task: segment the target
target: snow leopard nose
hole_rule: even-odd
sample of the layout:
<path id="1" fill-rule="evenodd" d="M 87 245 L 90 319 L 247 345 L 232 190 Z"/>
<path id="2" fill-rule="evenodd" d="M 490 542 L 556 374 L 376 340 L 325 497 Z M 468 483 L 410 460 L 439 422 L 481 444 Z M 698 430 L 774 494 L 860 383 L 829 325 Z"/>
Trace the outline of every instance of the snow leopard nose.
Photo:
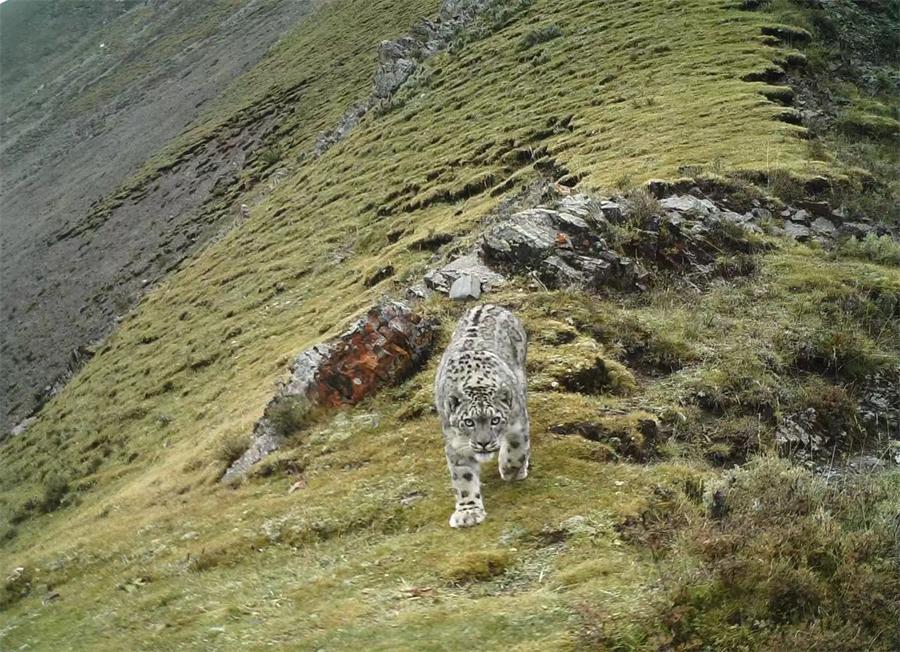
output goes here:
<path id="1" fill-rule="evenodd" d="M 496 450 L 496 446 L 495 442 L 490 439 L 485 439 L 480 438 L 472 441 L 472 445 L 473 449 L 477 452 L 491 452 Z"/>

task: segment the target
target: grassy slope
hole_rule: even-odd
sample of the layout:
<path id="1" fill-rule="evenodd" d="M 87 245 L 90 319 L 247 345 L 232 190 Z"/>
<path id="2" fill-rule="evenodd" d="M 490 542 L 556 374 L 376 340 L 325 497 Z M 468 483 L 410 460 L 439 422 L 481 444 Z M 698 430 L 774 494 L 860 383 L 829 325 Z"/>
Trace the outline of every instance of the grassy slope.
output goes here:
<path id="1" fill-rule="evenodd" d="M 499 200 L 487 193 L 449 202 L 445 199 L 473 181 L 494 187 L 511 177 L 524 184 L 535 174 L 514 150 L 544 146 L 556 160 L 594 189 L 676 174 L 678 164 L 699 164 L 722 170 L 783 168 L 814 172 L 793 126 L 771 119 L 779 111 L 739 76 L 764 67 L 777 52 L 759 43 L 760 16 L 701 2 L 535 2 L 514 22 L 486 38 L 430 61 L 419 85 L 384 115 L 370 117 L 345 141 L 316 162 L 294 162 L 353 99 L 367 94 L 375 45 L 435 10 L 434 2 L 340 2 L 332 3 L 309 30 L 292 36 L 238 86 L 195 136 L 273 88 L 310 80 L 283 139 L 289 175 L 241 228 L 215 244 L 146 299 L 30 432 L 6 444 L 2 460 L 2 508 L 10 515 L 56 477 L 68 479 L 71 506 L 25 520 L 4 547 L 4 567 L 23 565 L 35 576 L 33 593 L 10 608 L 2 639 L 10 647 L 91 648 L 264 645 L 271 640 L 307 648 L 456 649 L 477 634 L 490 647 L 549 649 L 575 646 L 594 612 L 620 642 L 652 640 L 652 630 L 642 625 L 661 590 L 659 569 L 645 550 L 622 539 L 613 525 L 646 509 L 658 486 L 675 489 L 718 473 L 692 453 L 704 434 L 687 428 L 667 460 L 651 466 L 609 461 L 606 450 L 574 437 L 552 437 L 546 428 L 574 415 L 675 405 L 700 382 L 719 387 L 717 369 L 757 368 L 770 349 L 785 352 L 775 371 L 786 373 L 801 333 L 783 334 L 798 323 L 813 333 L 827 331 L 831 318 L 817 310 L 823 301 L 843 311 L 845 296 L 898 295 L 898 270 L 836 260 L 795 248 L 768 255 L 754 280 L 686 298 L 664 291 L 625 305 L 506 292 L 500 299 L 520 308 L 535 336 L 565 317 L 548 310 L 585 310 L 592 320 L 642 321 L 648 340 L 675 350 L 688 366 L 672 376 L 638 377 L 635 397 L 586 397 L 537 389 L 532 398 L 536 438 L 536 470 L 523 486 L 503 486 L 493 472 L 487 474 L 488 523 L 472 532 L 452 532 L 445 525 L 450 503 L 436 425 L 426 409 L 433 365 L 406 384 L 345 415 L 325 416 L 281 460 L 301 470 L 308 486 L 288 496 L 284 471 L 233 490 L 217 486 L 222 444 L 249 431 L 290 355 L 334 331 L 378 295 L 423 271 L 430 254 L 409 249 L 413 241 L 434 231 L 464 234 Z M 897 361 L 897 333 L 875 308 L 848 316 L 858 335 L 850 354 Z M 538 24 L 559 24 L 564 36 L 520 53 L 517 43 Z M 569 354 L 537 340 L 533 354 L 534 376 Z M 362 280 L 389 261 L 397 271 L 396 278 L 366 291 Z M 572 114 L 574 130 L 555 133 L 548 122 Z M 565 544 L 554 544 L 563 522 L 577 514 Z M 457 309 L 431 305 L 450 327 Z M 45 584 L 62 597 L 42 607 Z M 424 497 L 407 508 L 399 500 L 415 491 Z M 761 386 L 774 392 L 781 379 L 764 376 Z M 377 426 L 355 417 L 367 413 L 380 415 Z M 685 505 L 685 513 L 700 519 L 701 507 Z M 606 341 L 607 355 L 619 355 L 614 341 Z"/>

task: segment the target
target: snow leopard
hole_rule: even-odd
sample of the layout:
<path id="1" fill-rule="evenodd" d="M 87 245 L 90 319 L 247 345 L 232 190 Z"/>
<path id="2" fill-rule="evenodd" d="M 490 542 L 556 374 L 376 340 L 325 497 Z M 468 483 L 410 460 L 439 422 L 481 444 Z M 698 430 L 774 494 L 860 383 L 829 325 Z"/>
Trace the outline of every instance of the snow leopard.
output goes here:
<path id="1" fill-rule="evenodd" d="M 440 362 L 435 381 L 435 404 L 442 426 L 446 456 L 456 503 L 449 521 L 451 527 L 458 528 L 477 525 L 486 519 L 480 484 L 480 464 L 490 460 L 499 450 L 499 471 L 503 480 L 521 480 L 527 478 L 530 459 L 530 447 L 525 368 L 527 349 L 527 336 L 521 321 L 509 311 L 496 305 L 484 304 L 472 308 L 462 317 Z"/>

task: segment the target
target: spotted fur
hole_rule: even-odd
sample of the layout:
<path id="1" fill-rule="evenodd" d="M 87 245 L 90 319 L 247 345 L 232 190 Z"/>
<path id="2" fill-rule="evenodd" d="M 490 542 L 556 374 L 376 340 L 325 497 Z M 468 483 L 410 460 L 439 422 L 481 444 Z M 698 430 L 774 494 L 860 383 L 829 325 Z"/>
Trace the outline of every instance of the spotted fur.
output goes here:
<path id="1" fill-rule="evenodd" d="M 479 480 L 480 464 L 490 459 L 499 451 L 500 476 L 505 480 L 519 480 L 527 477 L 530 458 L 529 421 L 527 410 L 525 366 L 527 348 L 526 334 L 520 320 L 503 307 L 486 304 L 472 308 L 461 319 L 442 358 L 436 377 L 435 400 L 443 431 L 446 455 L 456 502 L 455 510 L 450 519 L 451 527 L 465 527 L 480 524 L 486 518 Z"/>

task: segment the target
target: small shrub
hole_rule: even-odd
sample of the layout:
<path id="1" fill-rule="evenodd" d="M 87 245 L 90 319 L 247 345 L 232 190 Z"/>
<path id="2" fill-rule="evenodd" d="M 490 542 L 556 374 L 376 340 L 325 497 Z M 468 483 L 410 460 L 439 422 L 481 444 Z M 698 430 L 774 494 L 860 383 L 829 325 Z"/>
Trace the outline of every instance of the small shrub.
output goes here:
<path id="1" fill-rule="evenodd" d="M 877 115 L 859 110 L 850 110 L 839 115 L 836 122 L 837 127 L 848 136 L 867 137 L 879 139 L 895 138 L 900 128 L 898 121 L 890 117 Z"/>
<path id="2" fill-rule="evenodd" d="M 617 457 L 642 462 L 649 460 L 656 455 L 660 431 L 658 422 L 651 413 L 636 411 L 627 415 L 603 417 L 598 417 L 588 421 L 577 421 L 559 424 L 551 427 L 549 431 L 564 435 L 578 435 L 587 440 L 603 444 L 606 449 Z M 593 450 L 587 459 L 594 459 Z"/>
<path id="3" fill-rule="evenodd" d="M 191 554 L 186 568 L 191 572 L 200 573 L 219 567 L 226 567 L 231 566 L 238 562 L 243 556 L 240 549 L 233 547 L 218 547 L 209 549 L 203 548 L 198 554 Z"/>
<path id="4" fill-rule="evenodd" d="M 9 523 L 12 525 L 16 525 L 23 522 L 31 517 L 37 509 L 38 505 L 38 501 L 34 498 L 29 498 L 16 508 L 12 512 L 9 518 Z"/>
<path id="5" fill-rule="evenodd" d="M 888 362 L 887 356 L 879 351 L 870 338 L 846 324 L 821 326 L 807 338 L 798 344 L 793 356 L 794 365 L 800 369 L 852 380 L 865 378 L 869 374 L 885 366 Z"/>
<path id="6" fill-rule="evenodd" d="M 14 570 L 11 575 L 5 578 L 0 593 L 0 611 L 10 608 L 20 600 L 28 595 L 31 591 L 33 580 L 33 575 L 31 570 L 26 567 L 19 567 Z"/>
<path id="7" fill-rule="evenodd" d="M 853 236 L 840 244 L 835 251 L 836 255 L 858 258 L 886 265 L 900 266 L 900 244 L 889 235 L 878 236 L 869 232 L 862 241 Z"/>
<path id="8" fill-rule="evenodd" d="M 550 25 L 541 27 L 535 29 L 523 36 L 519 44 L 519 49 L 523 51 L 542 43 L 544 43 L 560 37 L 564 34 L 561 29 L 556 23 Z"/>
<path id="9" fill-rule="evenodd" d="M 767 189 L 769 193 L 789 203 L 803 199 L 805 195 L 803 184 L 793 175 L 785 170 L 777 169 L 771 171 L 768 175 L 768 185 Z"/>
<path id="10" fill-rule="evenodd" d="M 38 505 L 38 509 L 43 513 L 49 513 L 54 511 L 61 506 L 70 489 L 68 481 L 64 478 L 60 476 L 51 476 L 46 482 L 44 486 L 44 493 Z"/>
<path id="11" fill-rule="evenodd" d="M 250 438 L 246 435 L 241 434 L 227 437 L 222 441 L 217 451 L 217 458 L 228 467 L 235 461 L 241 457 L 250 445 Z"/>
<path id="12" fill-rule="evenodd" d="M 18 535 L 18 529 L 10 525 L 0 529 L 0 544 L 6 543 L 15 539 Z"/>
<path id="13" fill-rule="evenodd" d="M 268 166 L 272 166 L 278 163 L 284 157 L 284 148 L 279 145 L 273 145 L 264 149 L 260 153 L 260 159 Z"/>
<path id="14" fill-rule="evenodd" d="M 643 225 L 651 216 L 662 214 L 662 209 L 658 201 L 650 192 L 647 188 L 640 187 L 633 189 L 626 194 L 626 198 L 631 208 L 631 212 L 628 217 L 629 221 L 634 224 Z"/>
<path id="15" fill-rule="evenodd" d="M 704 370 L 698 378 L 689 383 L 695 402 L 705 409 L 717 414 L 729 411 L 740 414 L 759 414 L 767 418 L 772 416 L 782 395 L 782 384 L 777 376 L 767 368 L 764 362 L 754 356 L 738 354 L 721 362 L 719 366 Z"/>
<path id="16" fill-rule="evenodd" d="M 307 399 L 298 397 L 285 396 L 277 399 L 267 407 L 265 415 L 276 431 L 283 436 L 289 436 L 301 430 L 307 426 L 312 415 L 311 405 Z"/>

